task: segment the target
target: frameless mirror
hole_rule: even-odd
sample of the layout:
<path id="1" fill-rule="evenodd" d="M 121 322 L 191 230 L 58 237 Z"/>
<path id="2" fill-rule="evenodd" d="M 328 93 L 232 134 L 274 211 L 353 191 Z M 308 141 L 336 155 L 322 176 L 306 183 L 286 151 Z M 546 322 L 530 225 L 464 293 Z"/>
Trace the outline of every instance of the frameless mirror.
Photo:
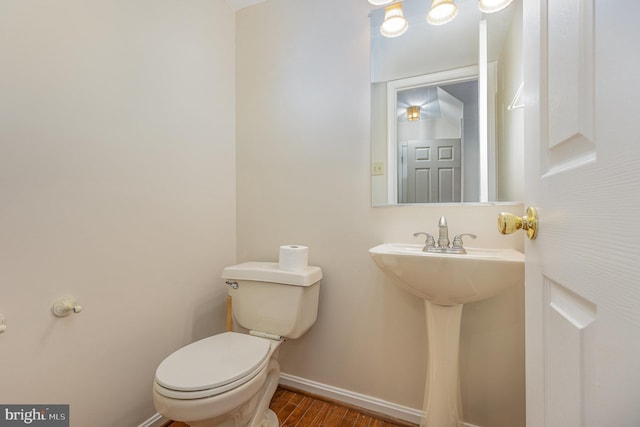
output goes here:
<path id="1" fill-rule="evenodd" d="M 426 18 L 431 2 L 424 0 L 406 0 L 401 3 L 408 26 L 407 32 L 392 39 L 381 35 L 380 29 L 384 16 L 384 6 L 371 12 L 371 175 L 372 206 L 414 203 L 439 203 L 516 201 L 522 199 L 523 133 L 523 113 L 518 96 L 522 86 L 522 0 L 517 0 L 500 12 L 485 15 L 479 11 L 477 0 L 457 0 L 458 14 L 452 22 L 437 26 L 427 23 Z"/>

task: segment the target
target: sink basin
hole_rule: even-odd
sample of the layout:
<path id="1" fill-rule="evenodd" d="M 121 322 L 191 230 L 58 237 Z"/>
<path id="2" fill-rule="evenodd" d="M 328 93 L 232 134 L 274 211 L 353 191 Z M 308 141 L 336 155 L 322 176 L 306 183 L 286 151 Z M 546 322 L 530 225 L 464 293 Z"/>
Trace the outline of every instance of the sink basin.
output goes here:
<path id="1" fill-rule="evenodd" d="M 491 249 L 465 248 L 468 254 L 448 254 L 423 252 L 421 244 L 409 244 L 387 243 L 371 248 L 369 252 L 377 266 L 388 275 L 396 279 L 396 284 L 411 293 L 435 304 L 442 305 L 464 304 L 488 298 L 509 287 L 524 281 L 524 254 L 512 249 Z"/>

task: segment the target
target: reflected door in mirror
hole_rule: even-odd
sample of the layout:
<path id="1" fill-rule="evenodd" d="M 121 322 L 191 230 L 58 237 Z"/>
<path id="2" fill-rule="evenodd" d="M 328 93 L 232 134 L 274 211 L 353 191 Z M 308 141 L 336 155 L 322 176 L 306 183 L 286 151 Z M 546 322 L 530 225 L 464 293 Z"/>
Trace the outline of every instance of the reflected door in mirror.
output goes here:
<path id="1" fill-rule="evenodd" d="M 433 139 L 431 140 L 413 140 L 400 143 L 398 156 L 399 184 L 398 192 L 400 203 L 448 203 L 461 201 L 461 139 Z"/>

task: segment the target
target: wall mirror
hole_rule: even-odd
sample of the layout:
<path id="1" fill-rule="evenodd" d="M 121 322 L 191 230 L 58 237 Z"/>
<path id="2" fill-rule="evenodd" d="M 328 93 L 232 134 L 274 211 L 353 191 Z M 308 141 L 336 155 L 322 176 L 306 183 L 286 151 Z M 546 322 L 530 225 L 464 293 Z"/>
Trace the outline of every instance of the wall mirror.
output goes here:
<path id="1" fill-rule="evenodd" d="M 371 198 L 373 206 L 424 203 L 461 203 L 508 202 L 523 200 L 523 112 L 519 94 L 522 87 L 522 0 L 515 0 L 506 8 L 496 13 L 484 14 L 478 10 L 478 0 L 457 0 L 458 14 L 453 20 L 443 25 L 432 25 L 425 21 L 431 2 L 426 0 L 405 0 L 400 3 L 409 27 L 402 35 L 390 38 L 382 36 L 380 29 L 386 8 L 380 7 L 371 12 Z"/>

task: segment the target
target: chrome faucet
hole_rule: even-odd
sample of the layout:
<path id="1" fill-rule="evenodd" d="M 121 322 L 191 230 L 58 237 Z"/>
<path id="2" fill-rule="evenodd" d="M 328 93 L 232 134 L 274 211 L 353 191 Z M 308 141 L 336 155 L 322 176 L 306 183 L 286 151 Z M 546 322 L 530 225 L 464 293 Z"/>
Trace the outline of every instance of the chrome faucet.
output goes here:
<path id="1" fill-rule="evenodd" d="M 424 248 L 423 249 L 424 252 L 444 253 L 459 254 L 466 254 L 466 251 L 463 246 L 463 242 L 462 238 L 466 236 L 476 239 L 476 235 L 468 233 L 464 233 L 456 235 L 451 244 L 448 235 L 448 227 L 446 219 L 443 215 L 438 222 L 439 231 L 437 245 L 433 236 L 425 232 L 417 232 L 413 234 L 415 238 L 421 235 L 425 235 L 426 239 Z"/>
<path id="2" fill-rule="evenodd" d="M 441 248 L 448 248 L 450 243 L 448 235 L 448 227 L 446 219 L 444 216 L 441 216 L 438 223 L 439 231 L 438 246 Z"/>

